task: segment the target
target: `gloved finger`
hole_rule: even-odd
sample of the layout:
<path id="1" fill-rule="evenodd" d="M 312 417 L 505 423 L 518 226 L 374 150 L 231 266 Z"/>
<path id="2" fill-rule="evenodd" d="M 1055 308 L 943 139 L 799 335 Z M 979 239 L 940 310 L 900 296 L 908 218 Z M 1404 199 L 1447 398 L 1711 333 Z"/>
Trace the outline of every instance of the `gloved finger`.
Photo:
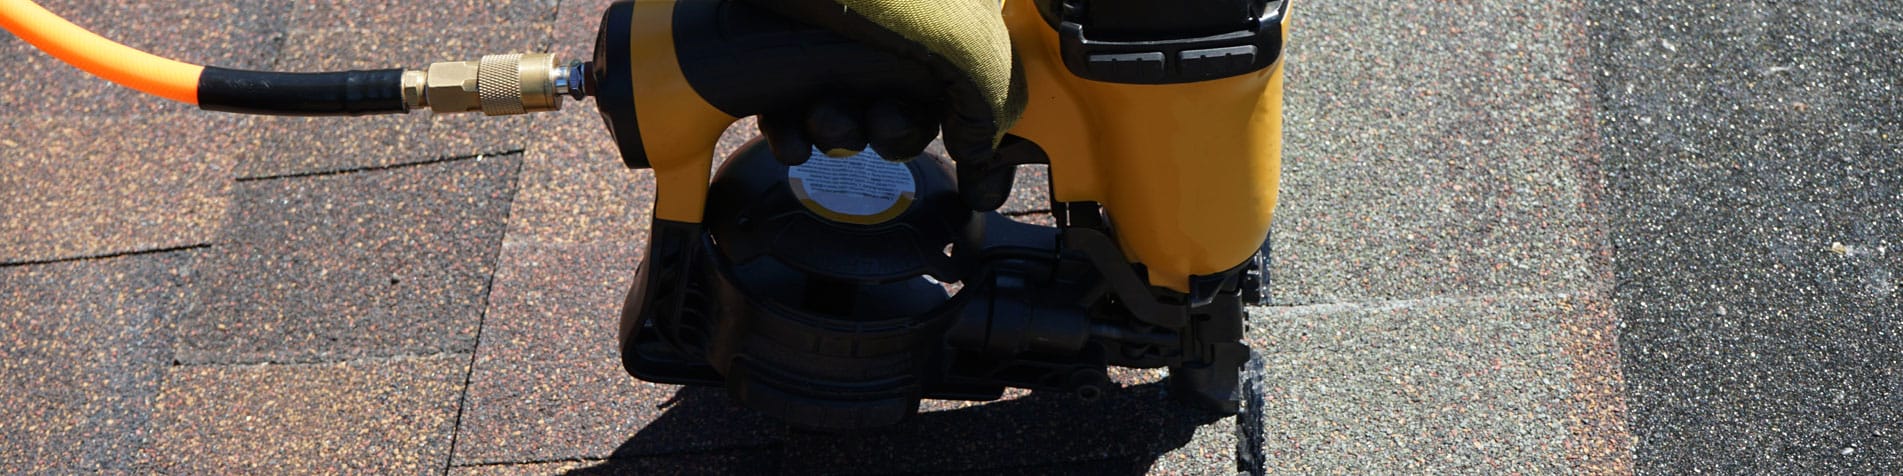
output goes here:
<path id="1" fill-rule="evenodd" d="M 955 83 L 946 90 L 946 107 L 941 119 L 941 127 L 947 152 L 958 162 L 990 160 L 993 154 L 994 142 L 998 128 L 990 108 L 973 87 L 965 83 Z"/>
<path id="2" fill-rule="evenodd" d="M 870 1 L 840 0 L 753 0 L 749 3 L 925 63 L 934 69 L 934 75 L 948 83 L 947 96 L 954 113 L 946 114 L 942 125 L 952 157 L 958 160 L 990 160 L 999 132 L 1009 129 L 1023 112 L 1025 97 L 1022 68 L 1012 52 L 1009 30 L 1002 17 L 998 0 Z"/>
<path id="3" fill-rule="evenodd" d="M 848 101 L 838 98 L 830 98 L 819 101 L 808 113 L 805 122 L 807 137 L 814 146 L 827 155 L 833 157 L 848 157 L 861 151 L 868 145 L 865 133 L 859 122 L 863 112 Z"/>
<path id="4" fill-rule="evenodd" d="M 971 210 L 985 212 L 997 210 L 1008 200 L 1015 177 L 1016 167 L 995 167 L 986 165 L 982 162 L 959 162 L 956 166 L 960 197 L 964 204 Z"/>
<path id="5" fill-rule="evenodd" d="M 896 100 L 888 99 L 875 102 L 867 108 L 865 128 L 870 146 L 882 157 L 890 161 L 901 162 L 908 161 L 921 154 L 937 134 L 937 126 L 927 108 L 912 105 Z"/>
<path id="6" fill-rule="evenodd" d="M 761 115 L 758 120 L 758 127 L 771 149 L 776 159 L 784 165 L 791 166 L 803 164 L 810 158 L 813 145 L 805 136 L 804 123 L 801 116 L 797 114 L 778 113 Z"/>

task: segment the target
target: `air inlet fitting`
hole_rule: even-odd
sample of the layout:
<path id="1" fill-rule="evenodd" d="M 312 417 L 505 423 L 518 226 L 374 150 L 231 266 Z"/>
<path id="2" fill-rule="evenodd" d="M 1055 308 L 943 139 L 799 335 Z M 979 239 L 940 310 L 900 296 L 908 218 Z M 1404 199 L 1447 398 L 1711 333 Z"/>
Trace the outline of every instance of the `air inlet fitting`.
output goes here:
<path id="1" fill-rule="evenodd" d="M 489 116 L 510 115 L 559 110 L 564 95 L 579 99 L 585 96 L 582 81 L 586 76 L 583 63 L 577 61 L 559 66 L 553 55 L 543 53 L 488 55 L 476 61 L 431 63 L 426 72 L 408 71 L 403 75 L 403 96 L 409 109 L 427 107 L 436 113 L 456 113 L 480 111 Z"/>

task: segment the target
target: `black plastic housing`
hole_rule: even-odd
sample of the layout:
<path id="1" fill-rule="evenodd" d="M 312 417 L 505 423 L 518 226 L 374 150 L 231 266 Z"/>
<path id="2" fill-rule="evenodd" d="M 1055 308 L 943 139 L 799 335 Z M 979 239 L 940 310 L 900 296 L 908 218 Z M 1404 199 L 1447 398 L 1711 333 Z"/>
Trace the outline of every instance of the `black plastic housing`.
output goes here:
<path id="1" fill-rule="evenodd" d="M 1211 80 L 1251 73 L 1271 66 L 1280 60 L 1283 39 L 1281 23 L 1287 12 L 1288 0 L 1043 0 L 1040 5 L 1048 23 L 1058 31 L 1061 55 L 1068 69 L 1076 76 L 1094 81 L 1136 84 L 1172 84 Z"/>
<path id="2" fill-rule="evenodd" d="M 650 168 L 651 164 L 647 156 L 636 111 L 632 69 L 631 42 L 634 5 L 632 1 L 618 1 L 609 5 L 604 12 L 598 32 L 592 60 L 587 69 L 589 77 L 585 84 L 614 140 L 625 164 L 631 168 Z"/>
<path id="3" fill-rule="evenodd" d="M 725 386 L 740 403 L 804 428 L 841 431 L 891 426 L 915 413 L 921 398 L 988 400 L 998 398 L 1005 387 L 1066 391 L 1090 399 L 1115 385 L 1108 377 L 1107 366 L 1171 367 L 1173 394 L 1204 407 L 1233 412 L 1237 401 L 1236 372 L 1248 355 L 1242 336 L 1241 269 L 1211 277 L 1216 286 L 1207 304 L 1193 304 L 1189 296 L 1148 286 L 1119 250 L 1093 203 L 1065 204 L 1060 228 L 1019 223 L 994 212 L 974 212 L 962 203 L 945 159 L 926 155 L 906 165 L 916 179 L 918 200 L 896 217 L 873 224 L 841 223 L 819 215 L 789 192 L 788 168 L 757 140 L 731 155 L 714 180 L 704 226 L 656 220 L 648 252 L 622 314 L 623 364 L 633 376 L 662 383 Z M 953 294 L 939 283 L 955 281 L 963 287 Z"/>
<path id="4" fill-rule="evenodd" d="M 894 214 L 856 215 L 817 210 L 792 191 L 788 168 L 759 140 L 731 155 L 711 183 L 701 224 L 654 219 L 646 253 L 621 315 L 620 345 L 625 369 L 634 377 L 661 383 L 726 387 L 737 401 L 802 428 L 843 431 L 892 426 L 916 412 L 920 399 L 996 400 L 1007 387 L 1069 392 L 1089 400 L 1113 386 L 1107 367 L 1170 368 L 1172 395 L 1201 407 L 1233 413 L 1240 398 L 1237 373 L 1250 353 L 1242 342 L 1244 287 L 1262 284 L 1248 273 L 1260 265 L 1242 262 L 1226 272 L 1194 277 L 1188 294 L 1148 285 L 1142 265 L 1126 257 L 1102 208 L 1091 202 L 1055 203 L 1056 227 L 1021 223 L 992 211 L 1010 195 L 1017 165 L 1049 162 L 1035 143 L 1008 137 L 991 161 L 951 163 L 929 153 L 903 166 L 914 180 L 915 201 Z M 734 116 L 805 109 L 813 99 L 843 94 L 885 97 L 934 96 L 947 87 L 922 66 L 822 31 L 795 25 L 737 1 L 683 0 L 675 4 L 672 32 L 681 76 L 707 104 Z M 1215 8 L 1172 20 L 1193 23 L 1215 19 L 1185 36 L 1121 30 L 1103 17 L 1105 36 L 1074 35 L 1064 54 L 1182 53 L 1249 45 L 1280 54 L 1279 18 L 1286 2 L 1208 0 Z M 603 22 L 590 84 L 629 166 L 648 166 L 637 123 L 628 42 L 632 6 L 624 0 L 611 6 Z M 1179 60 L 1158 78 L 1086 77 L 1104 81 L 1187 82 L 1260 69 L 1276 60 L 1254 55 L 1249 63 L 1187 71 Z M 1169 2 L 1112 2 L 1097 14 L 1130 16 L 1111 7 L 1155 7 Z M 1241 34 L 1205 35 L 1241 20 Z M 793 3 L 762 3 L 779 9 Z"/>

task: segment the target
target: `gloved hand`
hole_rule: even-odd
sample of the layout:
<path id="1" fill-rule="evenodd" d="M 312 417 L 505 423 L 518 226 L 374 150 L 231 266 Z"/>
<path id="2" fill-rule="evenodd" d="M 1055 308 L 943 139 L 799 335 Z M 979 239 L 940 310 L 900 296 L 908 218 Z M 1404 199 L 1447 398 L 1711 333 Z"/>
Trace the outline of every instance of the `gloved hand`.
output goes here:
<path id="1" fill-rule="evenodd" d="M 752 4 L 929 65 L 935 75 L 947 83 L 942 98 L 871 98 L 840 96 L 819 98 L 809 110 L 762 114 L 759 125 L 778 159 L 792 166 L 806 161 L 813 146 L 833 156 L 850 155 L 869 146 L 888 160 L 908 160 L 920 154 L 942 127 L 946 149 L 957 162 L 990 160 L 1000 139 L 1021 114 L 1025 102 L 1022 81 L 1011 48 L 1009 33 L 1002 18 L 1000 0 L 749 0 Z"/>

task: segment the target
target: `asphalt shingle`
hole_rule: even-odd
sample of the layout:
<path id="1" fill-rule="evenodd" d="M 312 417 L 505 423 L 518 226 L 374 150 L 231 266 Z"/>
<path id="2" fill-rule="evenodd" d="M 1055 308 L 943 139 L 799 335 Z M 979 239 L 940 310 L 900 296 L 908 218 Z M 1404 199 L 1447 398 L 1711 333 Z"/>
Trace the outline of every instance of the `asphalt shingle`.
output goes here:
<path id="1" fill-rule="evenodd" d="M 1612 221 L 1620 362 L 1629 386 L 1637 471 L 1650 473 L 1879 474 L 1903 469 L 1903 324 L 1903 298 L 1895 278 L 1903 269 L 1903 115 L 1896 50 L 1903 47 L 1903 4 L 1884 1 L 1838 0 L 1806 3 L 1735 4 L 1726 2 L 1592 3 L 1594 63 Z"/>
<path id="2" fill-rule="evenodd" d="M 271 474 L 359 473 L 364 474 L 412 474 L 441 472 L 448 458 L 460 393 L 468 362 L 468 355 L 450 355 L 309 365 L 177 366 L 167 370 L 157 410 L 153 445 L 146 452 L 155 470 L 172 474 L 248 473 Z"/>
<path id="3" fill-rule="evenodd" d="M 45 473 L 138 472 L 140 450 L 157 438 L 150 421 L 162 371 L 171 360 L 169 322 L 189 311 L 193 252 L 176 252 L 74 262 L 0 268 L 0 402 L 0 468 L 1 473 Z"/>
<path id="4" fill-rule="evenodd" d="M 449 473 L 454 476 L 479 476 L 548 475 L 561 474 L 575 476 L 609 476 L 626 475 L 631 476 L 660 474 L 677 475 L 707 475 L 774 474 L 774 457 L 770 450 L 749 450 L 631 458 L 596 461 L 572 461 L 524 464 L 506 464 L 454 467 Z"/>
<path id="5" fill-rule="evenodd" d="M 456 464 L 583 459 L 705 451 L 765 444 L 772 428 L 761 416 L 735 407 L 724 398 L 682 405 L 679 387 L 637 381 L 620 367 L 617 336 L 620 306 L 632 281 L 639 250 L 621 242 L 581 245 L 506 245 L 476 359 L 455 457 Z M 648 433 L 657 427 L 681 429 L 683 424 L 694 430 Z"/>
<path id="6" fill-rule="evenodd" d="M 600 117 L 570 111 L 545 123 L 551 132 L 565 139 L 539 142 L 531 145 L 524 157 L 522 188 L 512 208 L 508 241 L 512 243 L 618 243 L 630 249 L 642 248 L 649 222 L 653 197 L 653 173 L 626 168 Z"/>
<path id="7" fill-rule="evenodd" d="M 1448 299 L 1253 309 L 1251 343 L 1264 357 L 1264 453 L 1272 471 L 1305 474 L 1329 472 L 1463 473 L 1521 471 L 1548 474 L 1569 471 L 1566 446 L 1573 430 L 1567 425 L 1580 415 L 1573 400 L 1578 393 L 1562 344 L 1561 325 L 1582 319 L 1578 296 Z"/>
<path id="8" fill-rule="evenodd" d="M 1011 195 L 1004 205 L 999 208 L 999 212 L 1016 215 L 1043 214 L 1047 215 L 1051 208 L 1049 192 L 1049 165 L 1030 165 L 1018 167 Z"/>
<path id="9" fill-rule="evenodd" d="M 559 5 L 555 21 L 552 25 L 552 43 L 548 51 L 560 58 L 579 59 L 585 61 L 592 60 L 603 13 L 612 0 L 565 0 Z"/>
<path id="10" fill-rule="evenodd" d="M 206 256 L 207 284 L 201 311 L 179 321 L 179 359 L 188 362 L 314 361 L 367 356 L 469 352 L 473 348 L 520 161 L 516 154 L 352 173 L 240 182 L 224 234 Z"/>
<path id="11" fill-rule="evenodd" d="M 1278 304 L 1305 304 L 1452 295 L 1575 290 L 1599 276 L 1589 261 L 1594 222 L 1584 218 L 1581 172 L 1573 165 L 1589 137 L 1582 126 L 1585 95 L 1570 63 L 1578 53 L 1568 47 L 1584 34 L 1575 25 L 1576 3 L 1496 1 L 1469 2 L 1313 2 L 1299 5 L 1294 12 L 1297 29 L 1289 46 L 1285 151 L 1280 201 L 1274 226 L 1274 298 Z"/>
<path id="12" fill-rule="evenodd" d="M 413 113 L 405 115 L 358 117 L 303 117 L 247 116 L 237 117 L 232 136 L 236 143 L 227 151 L 238 157 L 232 176 L 246 179 L 278 177 L 369 168 L 427 161 L 437 157 L 415 150 L 416 138 L 429 127 L 427 113 Z"/>
<path id="13" fill-rule="evenodd" d="M 200 245 L 209 242 L 218 232 L 228 200 L 228 179 L 233 163 L 226 141 L 220 134 L 231 122 L 222 118 L 184 116 L 180 117 L 101 118 L 85 120 L 48 118 L 0 118 L 0 201 L 7 208 L 0 216 L 0 263 L 31 262 Z"/>
<path id="14" fill-rule="evenodd" d="M 554 17 L 558 0 L 445 0 L 426 3 L 394 2 L 379 0 L 310 0 L 299 2 L 294 12 L 297 27 L 301 29 L 386 32 L 407 34 L 420 38 L 447 28 L 495 25 L 522 22 L 550 22 Z"/>

